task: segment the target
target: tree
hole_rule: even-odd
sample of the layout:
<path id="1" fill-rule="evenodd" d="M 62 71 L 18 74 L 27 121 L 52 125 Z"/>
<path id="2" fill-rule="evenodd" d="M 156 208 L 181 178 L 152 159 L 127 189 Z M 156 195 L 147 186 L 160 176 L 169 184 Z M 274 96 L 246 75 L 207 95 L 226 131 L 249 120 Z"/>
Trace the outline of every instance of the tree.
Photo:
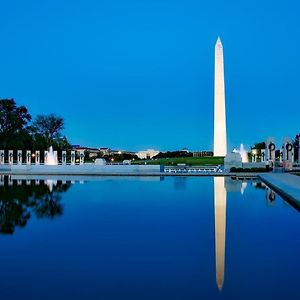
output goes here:
<path id="1" fill-rule="evenodd" d="M 3 149 L 15 149 L 16 140 L 21 146 L 25 146 L 23 142 L 23 138 L 28 139 L 27 129 L 26 125 L 31 121 L 31 117 L 26 107 L 22 106 L 18 107 L 14 99 L 1 99 L 0 102 L 0 147 Z"/>
<path id="2" fill-rule="evenodd" d="M 42 144 L 43 144 L 44 142 L 47 147 L 53 145 L 53 143 L 58 143 L 61 138 L 61 132 L 64 128 L 64 121 L 62 117 L 57 116 L 53 114 L 49 114 L 51 115 L 38 115 L 33 123 L 31 127 L 31 131 L 33 135 L 35 140 Z"/>

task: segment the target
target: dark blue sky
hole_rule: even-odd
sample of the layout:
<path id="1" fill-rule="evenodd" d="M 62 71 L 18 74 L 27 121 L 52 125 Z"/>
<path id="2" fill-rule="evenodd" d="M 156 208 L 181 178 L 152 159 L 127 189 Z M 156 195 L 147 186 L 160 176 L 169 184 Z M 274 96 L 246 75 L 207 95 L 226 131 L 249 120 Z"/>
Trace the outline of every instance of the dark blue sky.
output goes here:
<path id="1" fill-rule="evenodd" d="M 192 150 L 212 149 L 213 137 L 213 91 L 214 45 L 219 34 L 224 46 L 225 64 L 228 144 L 231 149 L 243 142 L 248 146 L 271 135 L 279 142 L 286 135 L 294 136 L 300 130 L 299 121 L 300 111 L 299 98 L 300 40 L 300 5 L 297 1 L 261 0 L 245 1 L 121 0 L 107 1 L 95 0 L 7 1 L 1 0 L 0 11 L 0 98 L 15 98 L 18 104 L 26 105 L 34 117 L 38 113 L 46 114 L 53 112 L 64 117 L 66 122 L 65 133 L 72 143 L 93 146 L 108 146 L 114 148 L 137 150 L 152 147 L 163 150 L 187 147 Z"/>

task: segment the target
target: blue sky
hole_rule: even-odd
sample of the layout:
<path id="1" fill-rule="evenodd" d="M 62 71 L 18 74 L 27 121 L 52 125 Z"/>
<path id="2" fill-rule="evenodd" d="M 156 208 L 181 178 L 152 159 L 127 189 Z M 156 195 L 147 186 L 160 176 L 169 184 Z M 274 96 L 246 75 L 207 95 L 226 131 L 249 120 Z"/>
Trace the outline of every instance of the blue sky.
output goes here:
<path id="1" fill-rule="evenodd" d="M 0 72 L 0 98 L 15 98 L 18 104 L 26 105 L 33 116 L 53 112 L 64 117 L 66 124 L 65 133 L 72 143 L 93 146 L 104 146 L 123 149 L 138 150 L 150 147 L 162 150 L 174 150 L 186 147 L 192 150 L 212 149 L 213 139 L 213 92 L 214 46 L 217 36 L 221 36 L 224 50 L 226 85 L 227 127 L 229 149 L 242 143 L 248 146 L 269 136 L 274 136 L 279 144 L 284 136 L 293 136 L 300 131 L 299 77 L 300 61 L 299 51 L 300 41 L 300 5 L 295 1 L 224 1 L 124 0 L 106 1 L 96 0 L 6 1 L 0 0 Z"/>

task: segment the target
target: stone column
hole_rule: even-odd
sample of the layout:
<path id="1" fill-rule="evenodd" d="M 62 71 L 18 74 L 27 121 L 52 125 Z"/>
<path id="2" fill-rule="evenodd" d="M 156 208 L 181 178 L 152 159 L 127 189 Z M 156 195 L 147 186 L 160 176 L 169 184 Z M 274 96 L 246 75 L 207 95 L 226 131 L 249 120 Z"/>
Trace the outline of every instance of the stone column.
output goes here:
<path id="1" fill-rule="evenodd" d="M 31 152 L 32 151 L 28 150 L 26 152 L 26 164 L 29 165 L 31 164 Z"/>
<path id="2" fill-rule="evenodd" d="M 80 165 L 83 165 L 84 163 L 84 152 L 82 151 L 81 150 L 79 155 L 80 161 Z"/>
<path id="3" fill-rule="evenodd" d="M 22 164 L 22 150 L 18 150 L 17 153 L 17 164 L 20 165 Z"/>
<path id="4" fill-rule="evenodd" d="M 262 149 L 261 152 L 261 162 L 265 162 L 266 161 L 265 158 L 265 149 Z"/>
<path id="5" fill-rule="evenodd" d="M 4 164 L 4 150 L 0 150 L 0 164 Z"/>
<path id="6" fill-rule="evenodd" d="M 66 165 L 67 155 L 66 151 L 62 151 L 62 165 Z"/>
<path id="7" fill-rule="evenodd" d="M 282 163 L 283 159 L 283 150 L 280 150 L 280 163 Z"/>
<path id="8" fill-rule="evenodd" d="M 252 153 L 252 162 L 255 163 L 257 162 L 257 149 L 252 149 L 251 153 L 252 151 L 251 155 Z"/>
<path id="9" fill-rule="evenodd" d="M 75 165 L 75 160 L 76 158 L 75 151 L 71 151 L 71 165 Z"/>
<path id="10" fill-rule="evenodd" d="M 40 151 L 36 150 L 38 151 L 35 151 L 35 163 L 36 165 L 40 165 Z"/>
<path id="11" fill-rule="evenodd" d="M 13 163 L 13 150 L 9 150 L 8 155 L 8 162 L 11 166 Z"/>
<path id="12" fill-rule="evenodd" d="M 293 148 L 292 141 L 290 138 L 286 137 L 285 139 L 284 137 L 283 144 L 283 160 L 286 161 L 292 162 L 293 158 L 292 156 L 292 152 Z"/>
<path id="13" fill-rule="evenodd" d="M 273 160 L 271 161 L 275 161 L 275 139 L 272 137 L 268 137 L 266 143 L 265 142 L 266 146 L 266 161 Z"/>
<path id="14" fill-rule="evenodd" d="M 53 152 L 54 156 L 54 159 L 56 164 L 58 164 L 58 158 L 57 151 L 55 151 Z"/>
<path id="15" fill-rule="evenodd" d="M 44 151 L 44 165 L 48 164 L 47 163 L 47 161 L 48 151 Z"/>

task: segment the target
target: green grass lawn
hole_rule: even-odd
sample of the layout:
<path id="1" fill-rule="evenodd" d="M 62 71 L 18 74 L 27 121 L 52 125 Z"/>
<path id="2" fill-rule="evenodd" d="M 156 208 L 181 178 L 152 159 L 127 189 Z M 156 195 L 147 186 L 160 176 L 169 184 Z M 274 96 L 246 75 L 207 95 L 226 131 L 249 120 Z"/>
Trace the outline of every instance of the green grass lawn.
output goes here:
<path id="1" fill-rule="evenodd" d="M 194 165 L 192 166 L 199 165 L 220 165 L 224 164 L 224 158 L 222 157 L 179 157 L 177 158 L 165 158 L 154 160 L 142 160 L 132 161 L 132 164 L 145 164 L 145 162 L 150 165 L 166 165 L 164 166 L 172 165 L 176 165 L 179 163 L 184 163 L 187 165 Z"/>

